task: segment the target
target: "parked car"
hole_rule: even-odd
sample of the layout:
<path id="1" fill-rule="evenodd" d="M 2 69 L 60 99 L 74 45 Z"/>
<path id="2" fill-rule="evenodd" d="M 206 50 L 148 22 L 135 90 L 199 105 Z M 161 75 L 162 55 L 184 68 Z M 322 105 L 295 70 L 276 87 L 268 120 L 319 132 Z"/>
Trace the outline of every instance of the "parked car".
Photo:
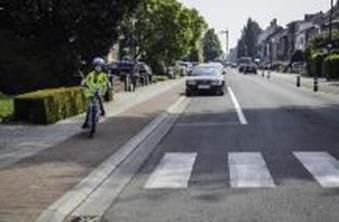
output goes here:
<path id="1" fill-rule="evenodd" d="M 167 74 L 170 79 L 176 79 L 176 75 L 175 68 L 174 66 L 171 66 L 167 67 L 167 71 L 166 69 Z"/>
<path id="2" fill-rule="evenodd" d="M 234 69 L 238 68 L 238 65 L 236 63 L 232 63 L 231 66 L 231 68 L 236 68 Z"/>
<path id="3" fill-rule="evenodd" d="M 210 92 L 214 93 L 218 95 L 224 95 L 226 92 L 226 86 L 225 79 L 221 71 L 210 64 L 204 64 L 196 67 L 193 71 L 191 76 L 186 78 L 186 94 L 187 96 L 191 96 L 198 93 L 198 94 L 202 92 Z"/>
<path id="4" fill-rule="evenodd" d="M 137 67 L 137 72 L 139 72 L 141 79 L 142 82 L 140 82 L 144 85 L 147 85 L 152 82 L 152 78 L 153 74 L 152 70 L 146 63 L 142 62 L 138 62 Z"/>
<path id="5" fill-rule="evenodd" d="M 193 66 L 193 68 L 199 65 L 199 62 L 191 62 L 191 63 Z"/>
<path id="6" fill-rule="evenodd" d="M 239 63 L 239 72 L 242 73 L 246 74 L 248 73 L 252 73 L 257 74 L 257 68 L 256 64 L 252 61 L 252 58 L 248 57 L 241 57 L 239 60 L 238 65 Z"/>
<path id="7" fill-rule="evenodd" d="M 129 60 L 119 60 L 114 62 L 113 62 L 108 65 L 108 66 L 110 70 L 113 75 L 120 75 L 124 72 L 131 73 L 132 70 L 135 63 Z"/>
<path id="8" fill-rule="evenodd" d="M 133 87 L 134 85 L 133 90 L 140 85 L 146 85 L 149 83 L 151 83 L 153 74 L 151 68 L 146 64 L 142 62 L 139 62 L 135 63 L 134 61 L 128 60 L 118 60 L 108 65 L 108 69 L 109 67 L 111 75 L 119 76 L 121 80 L 125 82 L 125 90 L 130 90 L 130 83 L 132 83 Z"/>
<path id="9" fill-rule="evenodd" d="M 177 61 L 177 66 L 181 67 L 182 71 L 182 75 L 184 76 L 189 75 L 192 73 L 194 67 L 193 67 L 192 63 L 188 62 L 181 61 Z"/>

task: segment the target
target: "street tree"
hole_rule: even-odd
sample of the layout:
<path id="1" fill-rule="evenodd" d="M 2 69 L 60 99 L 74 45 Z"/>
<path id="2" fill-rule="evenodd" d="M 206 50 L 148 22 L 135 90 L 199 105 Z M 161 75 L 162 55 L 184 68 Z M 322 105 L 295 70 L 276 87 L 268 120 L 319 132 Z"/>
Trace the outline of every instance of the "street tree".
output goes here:
<path id="1" fill-rule="evenodd" d="M 204 38 L 203 39 L 203 52 L 205 61 L 212 61 L 214 60 L 222 54 L 222 48 L 221 43 L 214 29 L 209 29 L 205 34 Z"/>
<path id="2" fill-rule="evenodd" d="M 122 19 L 131 12 L 141 0 L 98 0 L 94 1 L 86 0 L 33 0 L 29 1 L 23 0 L 5 0 L 0 11 L 0 23 L 2 28 L 0 32 L 0 43 L 6 51 L 0 55 L 0 88 L 4 88 L 8 91 L 18 92 L 31 89 L 73 84 L 74 77 L 72 75 L 79 66 L 82 60 L 90 61 L 95 56 L 105 56 L 118 36 L 118 27 Z M 16 82 L 21 79 L 20 83 Z M 6 87 L 10 85 L 11 88 Z"/>
<path id="3" fill-rule="evenodd" d="M 194 49 L 198 46 L 198 42 L 207 26 L 205 21 L 195 9 L 188 9 L 176 0 L 145 0 L 139 4 L 133 17 L 126 18 L 124 24 L 121 28 L 125 37 L 122 41 L 123 48 L 124 47 L 136 48 L 130 51 L 134 52 L 137 58 L 143 58 L 155 68 L 157 72 L 162 72 L 165 71 L 157 68 L 162 67 L 171 65 L 177 60 L 182 58 L 189 54 Z"/>
<path id="4" fill-rule="evenodd" d="M 246 25 L 243 29 L 242 32 L 242 36 L 240 40 L 238 42 L 238 57 L 246 56 L 254 58 L 257 54 L 257 44 L 258 38 L 262 31 L 258 23 L 250 18 L 249 18 Z"/>

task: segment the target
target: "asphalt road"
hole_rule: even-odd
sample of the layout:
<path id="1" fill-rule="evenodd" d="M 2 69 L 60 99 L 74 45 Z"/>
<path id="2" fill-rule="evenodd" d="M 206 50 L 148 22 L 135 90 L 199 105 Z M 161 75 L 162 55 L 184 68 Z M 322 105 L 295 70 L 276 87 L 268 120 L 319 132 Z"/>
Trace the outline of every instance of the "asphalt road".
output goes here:
<path id="1" fill-rule="evenodd" d="M 226 75 L 227 83 L 233 92 L 248 123 L 242 125 L 235 104 L 229 91 L 225 97 L 203 96 L 191 98 L 189 105 L 172 130 L 162 141 L 105 214 L 103 221 L 118 222 L 233 222 L 277 222 L 281 221 L 292 222 L 337 222 L 339 217 L 339 106 L 325 96 L 320 96 L 282 84 L 272 82 L 259 76 L 250 75 L 246 76 L 233 72 Z"/>

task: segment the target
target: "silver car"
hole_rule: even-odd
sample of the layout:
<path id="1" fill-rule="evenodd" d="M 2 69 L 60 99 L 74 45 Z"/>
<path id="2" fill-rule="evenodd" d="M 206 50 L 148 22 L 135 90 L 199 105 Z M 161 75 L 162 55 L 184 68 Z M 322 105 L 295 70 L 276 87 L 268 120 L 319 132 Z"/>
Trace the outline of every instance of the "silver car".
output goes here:
<path id="1" fill-rule="evenodd" d="M 221 70 L 214 67 L 208 64 L 203 64 L 205 65 L 200 65 L 196 67 L 193 71 L 191 76 L 186 78 L 186 96 L 190 96 L 201 93 L 202 92 L 206 92 L 213 93 L 219 95 L 224 95 L 226 92 L 226 87 L 225 78 Z"/>

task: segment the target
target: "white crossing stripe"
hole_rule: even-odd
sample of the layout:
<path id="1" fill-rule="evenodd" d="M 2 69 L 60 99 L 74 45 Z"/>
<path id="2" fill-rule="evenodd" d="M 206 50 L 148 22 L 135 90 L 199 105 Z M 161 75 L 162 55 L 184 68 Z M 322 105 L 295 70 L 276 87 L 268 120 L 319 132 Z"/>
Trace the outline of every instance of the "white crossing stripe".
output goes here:
<path id="1" fill-rule="evenodd" d="M 145 186 L 146 189 L 168 189 L 187 188 L 191 173 L 196 159 L 197 153 L 166 153 L 157 167 L 150 177 Z"/>
<path id="2" fill-rule="evenodd" d="M 256 152 L 243 152 L 241 153 L 229 153 L 228 157 L 230 174 L 230 183 L 231 187 L 236 188 L 272 188 L 276 186 L 273 180 L 265 162 L 261 154 Z"/>
<path id="3" fill-rule="evenodd" d="M 294 152 L 295 157 L 297 158 L 310 173 L 318 182 L 322 187 L 326 188 L 330 188 L 339 187 L 339 161 L 326 152 Z"/>

